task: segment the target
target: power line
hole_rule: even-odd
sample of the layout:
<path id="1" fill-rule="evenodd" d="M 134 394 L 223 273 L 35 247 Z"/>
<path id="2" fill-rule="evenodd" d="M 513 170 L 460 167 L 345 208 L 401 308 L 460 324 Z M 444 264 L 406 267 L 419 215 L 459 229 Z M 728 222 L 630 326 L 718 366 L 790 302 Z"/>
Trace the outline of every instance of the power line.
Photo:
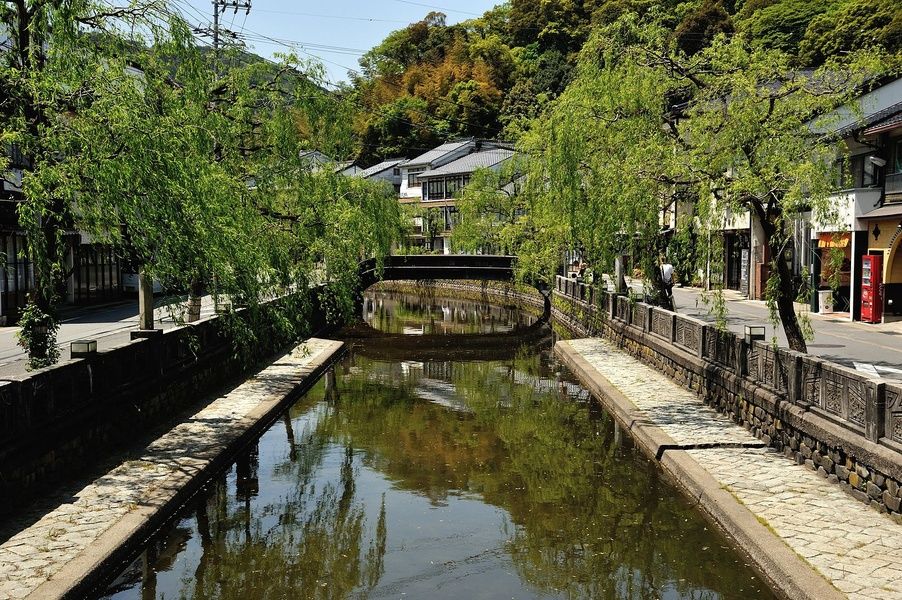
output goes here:
<path id="1" fill-rule="evenodd" d="M 360 56 L 368 52 L 362 49 L 328 45 L 314 42 L 310 42 L 277 38 L 254 32 L 250 30 L 246 30 L 242 36 L 253 41 L 264 41 L 286 46 L 301 46 L 316 50 Z"/>
<path id="2" fill-rule="evenodd" d="M 400 3 L 423 7 L 436 9 L 447 12 L 452 12 L 456 13 L 469 15 L 478 17 L 483 15 L 476 13 L 454 9 L 446 8 L 439 6 L 428 4 L 410 1 L 411 0 L 393 0 Z"/>
<path id="3" fill-rule="evenodd" d="M 315 44 L 277 38 L 242 28 L 244 30 L 241 36 L 258 43 L 275 45 L 298 51 L 316 59 L 342 68 L 356 75 L 362 75 L 359 71 L 348 66 L 325 58 L 310 51 L 306 47 L 323 52 L 332 52 L 348 54 L 363 53 L 363 50 L 320 44 Z M 430 130 L 439 137 L 446 137 L 446 132 L 440 130 L 429 122 L 417 123 L 401 117 L 397 120 L 414 128 Z M 444 117 L 447 121 L 465 126 L 472 131 L 481 131 L 487 133 L 487 126 L 451 117 Z M 362 104 L 359 100 L 346 98 L 358 109 L 372 116 L 377 114 L 377 108 L 372 108 Z M 180 8 L 181 18 L 186 18 L 183 12 L 186 3 L 190 9 L 194 9 L 186 0 L 172 0 Z M 340 85 L 323 77 L 321 84 L 336 90 L 343 89 Z M 431 119 L 436 117 L 427 111 L 410 108 L 409 111 Z M 457 108 L 464 108 L 461 104 L 442 98 L 436 100 Z M 384 80 L 387 84 L 402 90 L 403 86 L 392 81 Z M 278 64 L 274 61 L 261 57 L 264 61 L 274 64 Z M 361 144 L 366 147 L 372 148 L 373 144 Z M 410 148 L 412 149 L 429 150 L 429 148 Z M 330 95 L 337 103 L 339 98 Z M 195 9 L 195 14 L 200 14 Z"/>
<path id="4" fill-rule="evenodd" d="M 379 23 L 410 24 L 406 21 L 369 17 L 361 17 L 334 15 L 300 12 L 265 9 L 255 8 L 255 12 L 259 12 L 295 16 L 301 16 L 315 18 L 345 20 L 349 20 Z"/>

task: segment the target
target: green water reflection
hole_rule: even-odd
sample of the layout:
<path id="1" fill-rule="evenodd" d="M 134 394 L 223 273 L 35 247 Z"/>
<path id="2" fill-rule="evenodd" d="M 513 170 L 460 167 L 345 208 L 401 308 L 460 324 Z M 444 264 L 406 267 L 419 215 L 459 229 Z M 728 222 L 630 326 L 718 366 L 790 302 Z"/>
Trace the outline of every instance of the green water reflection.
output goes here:
<path id="1" fill-rule="evenodd" d="M 512 307 L 477 303 L 467 301 L 438 298 L 425 291 L 418 295 L 393 292 L 377 292 L 368 294 L 364 301 L 363 320 L 376 329 L 388 333 L 410 335 L 441 335 L 509 332 L 516 328 L 533 322 L 536 318 Z"/>
<path id="2" fill-rule="evenodd" d="M 502 360 L 402 360 L 385 361 L 354 351 L 261 437 L 251 450 L 178 517 L 106 591 L 105 597 L 128 598 L 771 598 L 770 594 L 739 557 L 619 431 L 612 419 L 589 402 L 586 393 L 549 358 L 550 339 L 538 347 L 519 347 Z"/>

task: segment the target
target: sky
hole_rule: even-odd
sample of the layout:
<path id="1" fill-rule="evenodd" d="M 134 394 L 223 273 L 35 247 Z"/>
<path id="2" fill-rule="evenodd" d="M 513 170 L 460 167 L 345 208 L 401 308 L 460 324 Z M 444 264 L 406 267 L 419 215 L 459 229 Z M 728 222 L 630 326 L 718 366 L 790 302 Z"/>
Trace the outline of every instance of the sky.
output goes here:
<path id="1" fill-rule="evenodd" d="M 329 82 L 346 81 L 348 69 L 357 69 L 359 56 L 382 41 L 388 33 L 421 19 L 431 11 L 445 12 L 449 25 L 478 16 L 503 0 L 252 0 L 250 14 L 241 9 L 236 15 L 230 8 L 220 18 L 225 28 L 243 34 L 248 48 L 255 53 L 269 58 L 276 52 L 288 52 L 294 46 L 300 57 L 309 58 L 313 55 L 323 62 Z M 212 23 L 212 0 L 170 0 L 173 5 L 178 7 L 192 25 L 206 27 Z"/>

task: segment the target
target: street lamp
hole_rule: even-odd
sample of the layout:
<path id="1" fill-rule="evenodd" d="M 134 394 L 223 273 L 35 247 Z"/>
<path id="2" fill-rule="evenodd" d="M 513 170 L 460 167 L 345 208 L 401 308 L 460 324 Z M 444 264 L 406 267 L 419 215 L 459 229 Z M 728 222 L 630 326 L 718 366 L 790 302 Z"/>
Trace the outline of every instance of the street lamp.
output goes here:
<path id="1" fill-rule="evenodd" d="M 92 339 L 83 339 L 72 341 L 70 345 L 70 356 L 73 358 L 84 358 L 96 355 L 97 351 L 97 341 Z"/>
<path id="2" fill-rule="evenodd" d="M 747 326 L 744 327 L 744 337 L 746 344 L 750 345 L 754 341 L 761 341 L 765 340 L 766 334 L 766 330 L 765 326 Z"/>

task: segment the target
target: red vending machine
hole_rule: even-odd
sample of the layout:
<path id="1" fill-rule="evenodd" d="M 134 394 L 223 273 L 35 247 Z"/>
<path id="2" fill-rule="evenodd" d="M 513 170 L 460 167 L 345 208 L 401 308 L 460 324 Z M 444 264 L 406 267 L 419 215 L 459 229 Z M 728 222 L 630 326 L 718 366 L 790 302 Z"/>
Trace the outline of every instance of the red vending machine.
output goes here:
<path id="1" fill-rule="evenodd" d="M 883 314 L 882 273 L 882 267 L 883 255 L 864 255 L 862 259 L 862 290 L 861 299 L 862 305 L 861 316 L 862 322 L 873 323 L 881 323 Z"/>

